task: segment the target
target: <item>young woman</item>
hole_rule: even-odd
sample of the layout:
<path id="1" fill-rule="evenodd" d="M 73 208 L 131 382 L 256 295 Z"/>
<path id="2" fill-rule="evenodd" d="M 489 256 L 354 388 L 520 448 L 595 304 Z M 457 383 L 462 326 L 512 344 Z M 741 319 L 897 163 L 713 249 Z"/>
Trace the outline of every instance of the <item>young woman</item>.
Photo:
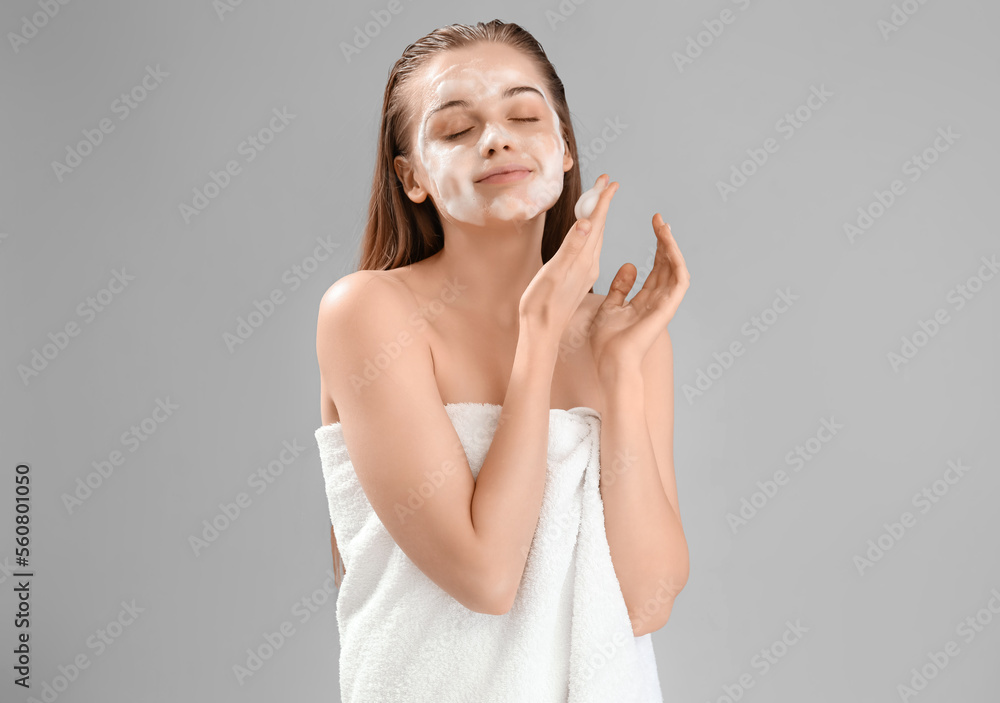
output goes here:
<path id="1" fill-rule="evenodd" d="M 573 215 L 582 191 L 575 139 L 562 83 L 538 42 L 518 25 L 496 21 L 437 29 L 408 47 L 392 69 L 386 86 L 370 207 L 358 270 L 332 285 L 320 303 L 317 340 L 323 426 L 317 431 L 333 522 L 331 536 L 338 583 L 341 691 L 344 700 L 584 701 L 616 692 L 615 700 L 661 700 L 648 634 L 663 626 L 688 575 L 688 553 L 678 507 L 672 455 L 673 402 L 672 353 L 667 328 L 688 286 L 689 276 L 676 243 L 659 213 L 652 218 L 657 247 L 654 265 L 640 292 L 625 302 L 638 274 L 631 263 L 620 267 L 607 296 L 594 294 L 606 214 L 618 186 L 602 175 L 593 186 L 597 204 L 579 220 Z M 589 532 L 587 500 L 587 462 L 600 476 L 597 532 Z M 597 581 L 603 546 L 611 581 Z M 573 470 L 568 494 L 551 488 Z M 344 551 L 344 581 L 340 583 L 338 539 Z M 605 617 L 610 629 L 587 628 Z"/>

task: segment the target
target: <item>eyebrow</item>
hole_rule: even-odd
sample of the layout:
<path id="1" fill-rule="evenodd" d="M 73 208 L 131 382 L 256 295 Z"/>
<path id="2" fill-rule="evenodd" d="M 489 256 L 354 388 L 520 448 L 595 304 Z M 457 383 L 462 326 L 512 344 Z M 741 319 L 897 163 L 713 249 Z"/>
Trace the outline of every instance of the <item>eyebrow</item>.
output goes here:
<path id="1" fill-rule="evenodd" d="M 530 86 L 513 86 L 505 89 L 502 94 L 500 99 L 505 100 L 523 93 L 534 93 L 545 99 L 545 96 L 535 88 Z M 467 108 L 471 107 L 470 103 L 464 100 L 451 100 L 440 105 L 432 109 L 425 120 L 425 124 L 433 115 L 442 110 L 453 107 L 462 107 Z"/>

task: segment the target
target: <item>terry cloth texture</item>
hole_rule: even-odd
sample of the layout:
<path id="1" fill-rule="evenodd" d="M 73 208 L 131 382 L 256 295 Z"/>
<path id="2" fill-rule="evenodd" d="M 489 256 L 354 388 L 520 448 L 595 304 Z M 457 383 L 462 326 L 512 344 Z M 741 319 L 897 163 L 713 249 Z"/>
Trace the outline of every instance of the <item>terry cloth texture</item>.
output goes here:
<path id="1" fill-rule="evenodd" d="M 635 638 L 608 547 L 600 489 L 600 414 L 591 408 L 551 409 L 544 496 L 539 519 L 515 601 L 508 614 L 492 615 L 470 611 L 427 577 L 399 548 L 374 512 L 356 477 L 338 422 L 315 430 L 335 536 L 345 569 L 336 604 L 340 643 L 340 689 L 344 703 L 392 702 L 480 703 L 663 703 L 650 634 Z M 444 405 L 466 452 L 473 477 L 477 477 L 492 440 L 502 408 L 494 404 L 452 403 Z"/>

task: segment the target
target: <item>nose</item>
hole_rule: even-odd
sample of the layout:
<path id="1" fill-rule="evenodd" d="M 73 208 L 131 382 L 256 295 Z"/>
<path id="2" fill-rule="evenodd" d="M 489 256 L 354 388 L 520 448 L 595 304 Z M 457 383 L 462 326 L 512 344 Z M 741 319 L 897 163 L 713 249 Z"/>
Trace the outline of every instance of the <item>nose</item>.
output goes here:
<path id="1" fill-rule="evenodd" d="M 513 138 L 509 133 L 499 125 L 493 122 L 489 122 L 484 130 L 480 143 L 481 154 L 484 158 L 497 151 L 513 149 Z"/>

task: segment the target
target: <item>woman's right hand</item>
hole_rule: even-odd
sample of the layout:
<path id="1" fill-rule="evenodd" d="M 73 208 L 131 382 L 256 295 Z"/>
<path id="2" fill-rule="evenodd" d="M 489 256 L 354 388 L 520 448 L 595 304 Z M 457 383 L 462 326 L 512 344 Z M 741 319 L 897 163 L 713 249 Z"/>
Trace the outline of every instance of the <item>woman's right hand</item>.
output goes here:
<path id="1" fill-rule="evenodd" d="M 565 237 L 556 253 L 540 268 L 521 296 L 519 310 L 521 321 L 555 344 L 559 342 L 573 315 L 598 277 L 600 257 L 605 221 L 610 202 L 619 186 L 618 182 L 611 182 L 604 188 L 590 217 L 577 221 Z M 608 174 L 602 174 L 594 183 L 607 182 Z M 581 228 L 581 224 L 591 230 L 585 234 Z"/>

